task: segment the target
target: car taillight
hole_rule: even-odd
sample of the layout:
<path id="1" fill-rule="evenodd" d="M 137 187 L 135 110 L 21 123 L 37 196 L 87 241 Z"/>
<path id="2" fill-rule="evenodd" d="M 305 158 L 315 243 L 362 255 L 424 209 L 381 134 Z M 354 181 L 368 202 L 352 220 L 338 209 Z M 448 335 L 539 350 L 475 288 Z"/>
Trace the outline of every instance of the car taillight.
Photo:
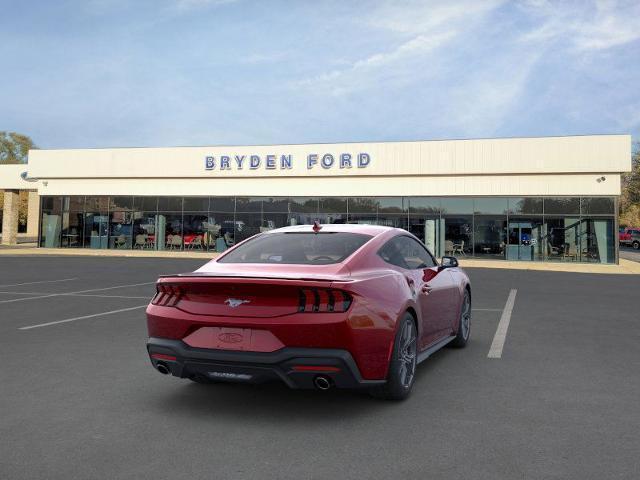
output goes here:
<path id="1" fill-rule="evenodd" d="M 156 294 L 153 298 L 151 302 L 154 305 L 173 307 L 178 303 L 183 296 L 184 292 L 179 286 L 171 284 L 164 283 L 156 284 Z"/>
<path id="2" fill-rule="evenodd" d="M 311 313 L 316 312 L 328 313 L 339 312 L 344 312 L 348 310 L 352 302 L 352 298 L 348 293 L 338 290 L 333 289 L 311 288 L 305 288 L 300 290 L 299 295 L 299 304 L 298 311 Z"/>

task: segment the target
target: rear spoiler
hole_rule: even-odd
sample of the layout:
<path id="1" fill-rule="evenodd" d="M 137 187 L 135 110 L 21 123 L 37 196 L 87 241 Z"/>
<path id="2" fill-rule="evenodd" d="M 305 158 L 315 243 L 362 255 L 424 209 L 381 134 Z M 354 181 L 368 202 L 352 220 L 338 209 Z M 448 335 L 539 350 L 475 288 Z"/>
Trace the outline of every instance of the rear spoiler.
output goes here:
<path id="1" fill-rule="evenodd" d="M 354 282 L 354 279 L 337 276 L 334 277 L 322 276 L 292 277 L 282 276 L 271 276 L 267 275 L 261 276 L 251 275 L 216 273 L 217 274 L 207 273 L 201 273 L 193 272 L 189 273 L 170 275 L 160 275 L 158 280 L 169 279 L 192 279 L 198 282 L 204 282 L 208 280 L 220 279 L 237 280 L 250 280 L 259 283 L 275 280 L 287 283 L 293 283 L 302 281 L 307 282 L 332 282 L 349 283 Z"/>

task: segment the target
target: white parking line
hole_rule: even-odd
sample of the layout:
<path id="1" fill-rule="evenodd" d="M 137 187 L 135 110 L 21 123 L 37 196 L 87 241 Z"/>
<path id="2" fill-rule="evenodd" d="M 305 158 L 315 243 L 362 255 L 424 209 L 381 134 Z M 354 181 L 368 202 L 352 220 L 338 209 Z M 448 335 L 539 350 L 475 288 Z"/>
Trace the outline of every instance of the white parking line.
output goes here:
<path id="1" fill-rule="evenodd" d="M 37 284 L 46 283 L 50 283 L 63 282 L 76 280 L 78 279 L 76 276 L 75 278 L 71 278 L 54 280 L 48 280 L 29 282 L 14 284 L 10 284 L 0 285 L 0 288 L 3 288 L 19 286 Z"/>
<path id="2" fill-rule="evenodd" d="M 42 327 L 65 323 L 108 315 L 113 314 L 130 311 L 142 308 L 146 308 L 147 304 L 139 306 L 126 308 L 111 311 L 95 314 L 88 315 L 77 317 L 61 320 L 49 322 L 41 324 L 27 326 L 18 328 L 20 330 L 27 330 Z"/>
<path id="3" fill-rule="evenodd" d="M 501 358 L 504 345 L 514 305 L 517 292 L 517 289 L 511 289 L 504 308 L 491 346 L 488 354 L 488 358 Z"/>
<path id="4" fill-rule="evenodd" d="M 89 294 L 71 293 L 61 293 L 56 295 L 65 296 L 90 297 L 110 298 L 141 299 L 148 299 L 152 297 L 152 295 L 144 296 L 134 296 L 112 295 Z M 0 291 L 0 295 L 16 295 L 39 296 L 44 296 L 52 294 L 52 292 L 22 292 Z"/>
<path id="5" fill-rule="evenodd" d="M 122 288 L 145 285 L 154 284 L 157 282 L 147 282 L 134 284 L 120 285 L 109 287 L 100 288 L 92 289 L 70 292 L 42 295 L 24 298 L 13 299 L 5 300 L 0 300 L 0 304 L 10 303 L 24 301 L 55 297 L 59 296 L 63 296 L 73 294 L 77 294 L 114 289 Z"/>

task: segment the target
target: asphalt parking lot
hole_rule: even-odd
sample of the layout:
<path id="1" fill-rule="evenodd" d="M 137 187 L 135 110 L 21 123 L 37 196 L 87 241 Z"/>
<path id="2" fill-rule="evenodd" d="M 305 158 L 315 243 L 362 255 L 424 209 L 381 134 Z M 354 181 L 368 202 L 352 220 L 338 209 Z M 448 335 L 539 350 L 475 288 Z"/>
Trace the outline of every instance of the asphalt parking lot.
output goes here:
<path id="1" fill-rule="evenodd" d="M 638 262 L 640 262 L 640 250 L 636 250 L 631 247 L 620 246 L 620 258 L 622 258 L 633 261 Z"/>
<path id="2" fill-rule="evenodd" d="M 280 385 L 202 385 L 161 375 L 152 369 L 145 351 L 146 329 L 143 309 L 154 291 L 153 282 L 158 274 L 191 271 L 203 262 L 197 260 L 79 257 L 0 257 L 0 435 L 0 479 L 224 479 L 239 478 L 280 479 L 445 478 L 500 479 L 636 479 L 640 470 L 640 380 L 640 276 L 580 274 L 470 268 L 474 305 L 471 342 L 466 349 L 439 351 L 420 366 L 412 397 L 401 403 L 383 402 L 355 392 L 291 391 Z M 488 357 L 511 290 L 514 304 L 500 356 Z"/>

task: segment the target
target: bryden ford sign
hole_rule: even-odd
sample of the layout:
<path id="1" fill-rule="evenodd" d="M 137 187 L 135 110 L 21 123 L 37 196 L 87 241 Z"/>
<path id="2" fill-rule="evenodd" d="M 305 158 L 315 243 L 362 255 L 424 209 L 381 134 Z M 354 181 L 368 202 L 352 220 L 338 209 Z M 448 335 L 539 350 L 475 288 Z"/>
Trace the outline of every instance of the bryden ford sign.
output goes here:
<path id="1" fill-rule="evenodd" d="M 231 155 L 209 156 L 205 156 L 205 170 L 241 170 L 245 169 L 254 170 L 262 169 L 269 170 L 285 170 L 292 169 L 294 164 L 297 160 L 292 154 L 282 155 Z M 360 153 L 356 154 L 346 153 L 335 155 L 329 153 L 321 154 L 312 153 L 307 155 L 302 161 L 304 161 L 308 170 L 319 168 L 327 169 L 338 168 L 342 169 L 359 168 L 367 168 L 372 160 L 368 153 Z"/>

